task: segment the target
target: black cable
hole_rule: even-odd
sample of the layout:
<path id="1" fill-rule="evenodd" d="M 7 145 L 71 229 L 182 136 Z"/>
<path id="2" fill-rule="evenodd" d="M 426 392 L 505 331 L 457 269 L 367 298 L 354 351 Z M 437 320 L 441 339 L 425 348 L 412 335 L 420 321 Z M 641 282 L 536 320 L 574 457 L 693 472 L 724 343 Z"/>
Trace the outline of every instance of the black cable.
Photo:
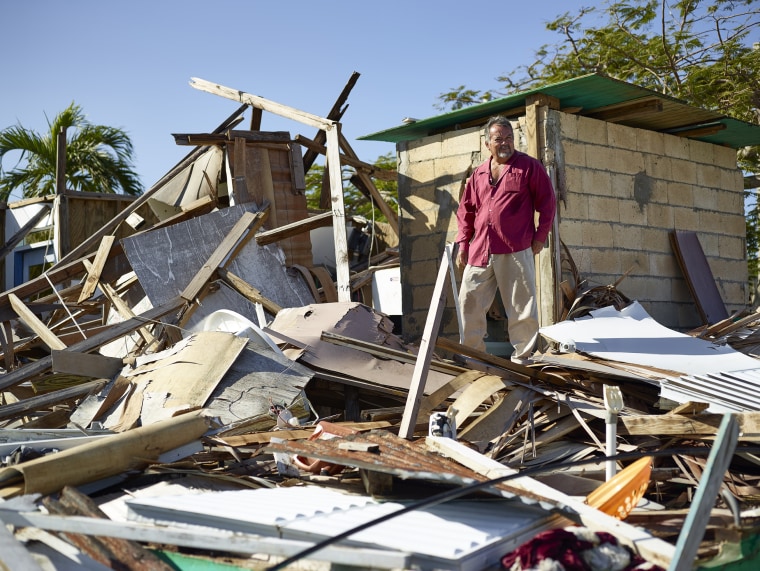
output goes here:
<path id="1" fill-rule="evenodd" d="M 601 463 L 607 461 L 614 461 L 637 460 L 646 456 L 657 457 L 687 454 L 694 456 L 705 456 L 709 454 L 711 449 L 707 447 L 687 447 L 659 451 L 623 453 L 612 456 L 601 456 L 574 461 L 557 463 L 530 468 L 511 474 L 488 480 L 473 483 L 456 489 L 448 490 L 413 503 L 398 510 L 366 522 L 339 534 L 325 539 L 287 558 L 273 566 L 268 567 L 266 571 L 278 571 L 293 563 L 354 534 L 409 512 L 435 505 L 466 495 L 474 491 L 489 487 L 493 485 L 522 477 L 526 477 L 561 468 L 569 468 L 582 465 Z M 747 446 L 736 450 L 744 452 L 760 452 L 760 446 Z M 567 516 L 567 511 L 559 509 L 557 511 Z"/>

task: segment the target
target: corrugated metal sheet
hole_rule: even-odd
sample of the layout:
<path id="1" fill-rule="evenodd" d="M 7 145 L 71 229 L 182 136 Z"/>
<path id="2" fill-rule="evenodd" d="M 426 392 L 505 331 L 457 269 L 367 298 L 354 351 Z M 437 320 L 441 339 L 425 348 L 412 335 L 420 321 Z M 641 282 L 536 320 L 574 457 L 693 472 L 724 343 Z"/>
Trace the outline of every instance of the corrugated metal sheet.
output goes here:
<path id="1" fill-rule="evenodd" d="M 684 376 L 679 379 L 673 379 L 663 380 L 661 384 L 661 397 L 678 402 L 696 401 L 709 403 L 708 412 L 717 413 L 755 411 L 760 410 L 760 370 L 756 369 L 700 375 Z"/>
<path id="2" fill-rule="evenodd" d="M 318 541 L 346 532 L 368 522 L 405 508 L 407 504 L 400 502 L 381 502 L 365 496 L 352 495 L 318 486 L 298 487 L 218 492 L 128 500 L 127 504 L 134 517 L 201 525 L 291 539 Z M 464 571 L 477 571 L 497 564 L 500 558 L 546 527 L 553 520 L 544 510 L 511 500 L 489 499 L 456 501 L 405 513 L 352 535 L 341 544 L 396 550 L 412 554 L 412 561 L 421 569 L 450 569 Z"/>
<path id="3" fill-rule="evenodd" d="M 414 140 L 436 133 L 474 126 L 484 122 L 489 116 L 517 111 L 526 104 L 528 96 L 543 94 L 559 99 L 561 109 L 579 108 L 578 114 L 592 117 L 601 113 L 601 109 L 620 104 L 655 101 L 660 104 L 648 111 L 634 116 L 605 119 L 619 124 L 661 132 L 677 133 L 681 130 L 722 125 L 723 129 L 714 133 L 687 135 L 691 138 L 736 148 L 760 144 L 760 126 L 728 117 L 722 114 L 689 105 L 684 102 L 655 91 L 600 75 L 591 74 L 498 99 L 360 137 L 358 139 L 397 142 Z"/>

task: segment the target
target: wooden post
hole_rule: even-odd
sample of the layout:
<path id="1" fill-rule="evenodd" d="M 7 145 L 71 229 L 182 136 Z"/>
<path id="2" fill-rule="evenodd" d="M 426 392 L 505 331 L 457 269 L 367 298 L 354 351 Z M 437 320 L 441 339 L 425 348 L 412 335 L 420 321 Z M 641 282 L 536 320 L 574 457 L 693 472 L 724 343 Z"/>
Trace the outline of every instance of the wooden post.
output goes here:
<path id="1" fill-rule="evenodd" d="M 335 247 L 336 269 L 336 280 L 338 296 L 338 300 L 342 302 L 350 301 L 351 291 L 345 213 L 340 160 L 339 125 L 336 123 L 326 131 L 327 137 L 327 169 L 329 173 L 333 219 L 333 230 Z"/>
<path id="2" fill-rule="evenodd" d="M 448 252 L 444 252 L 439 269 L 429 310 L 422 336 L 406 404 L 399 429 L 399 436 L 408 439 L 413 437 L 430 363 L 435 346 L 443 310 L 446 303 L 448 287 L 449 265 Z"/>

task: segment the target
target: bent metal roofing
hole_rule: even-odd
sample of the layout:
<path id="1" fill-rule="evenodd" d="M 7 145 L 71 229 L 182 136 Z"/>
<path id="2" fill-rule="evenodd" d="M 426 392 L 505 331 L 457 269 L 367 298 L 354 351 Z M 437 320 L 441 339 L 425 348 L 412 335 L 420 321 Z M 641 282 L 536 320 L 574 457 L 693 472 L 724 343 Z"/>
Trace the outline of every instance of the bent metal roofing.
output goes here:
<path id="1" fill-rule="evenodd" d="M 414 140 L 438 133 L 481 125 L 492 115 L 518 113 L 523 109 L 529 97 L 541 94 L 558 99 L 561 110 L 638 128 L 682 136 L 737 149 L 760 144 L 760 125 L 749 123 L 712 111 L 699 108 L 658 92 L 597 74 L 592 74 L 519 93 L 360 137 L 358 139 L 392 142 L 400 142 Z"/>

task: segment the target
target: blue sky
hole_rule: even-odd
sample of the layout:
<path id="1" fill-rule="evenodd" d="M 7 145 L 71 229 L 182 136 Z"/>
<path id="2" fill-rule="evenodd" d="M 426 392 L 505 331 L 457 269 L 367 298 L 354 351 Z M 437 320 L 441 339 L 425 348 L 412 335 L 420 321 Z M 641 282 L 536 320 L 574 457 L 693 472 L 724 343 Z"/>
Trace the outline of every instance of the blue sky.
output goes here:
<path id="1" fill-rule="evenodd" d="M 135 148 L 135 167 L 147 189 L 191 150 L 174 144 L 172 133 L 208 133 L 239 107 L 237 103 L 190 87 L 190 78 L 196 77 L 256 95 L 317 115 L 326 115 L 354 71 L 361 74 L 348 99 L 349 106 L 342 120 L 342 132 L 360 158 L 371 163 L 377 156 L 396 151 L 392 143 L 357 141 L 358 137 L 397 126 L 405 116 L 424 118 L 439 114 L 437 96 L 459 85 L 482 90 L 497 88 L 496 77 L 534 60 L 534 52 L 544 44 L 556 44 L 562 37 L 545 29 L 545 24 L 564 12 L 577 10 L 582 4 L 573 0 L 474 3 L 449 0 L 387 0 L 379 3 L 360 0 L 215 0 L 129 0 L 21 0 L 0 2 L 0 51 L 3 55 L 0 129 L 17 124 L 41 132 L 47 130 L 47 120 L 75 101 L 92 123 L 122 128 L 130 135 Z M 264 112 L 262 130 L 283 130 L 313 138 L 314 129 Z M 13 167 L 6 158 L 4 169 Z"/>

